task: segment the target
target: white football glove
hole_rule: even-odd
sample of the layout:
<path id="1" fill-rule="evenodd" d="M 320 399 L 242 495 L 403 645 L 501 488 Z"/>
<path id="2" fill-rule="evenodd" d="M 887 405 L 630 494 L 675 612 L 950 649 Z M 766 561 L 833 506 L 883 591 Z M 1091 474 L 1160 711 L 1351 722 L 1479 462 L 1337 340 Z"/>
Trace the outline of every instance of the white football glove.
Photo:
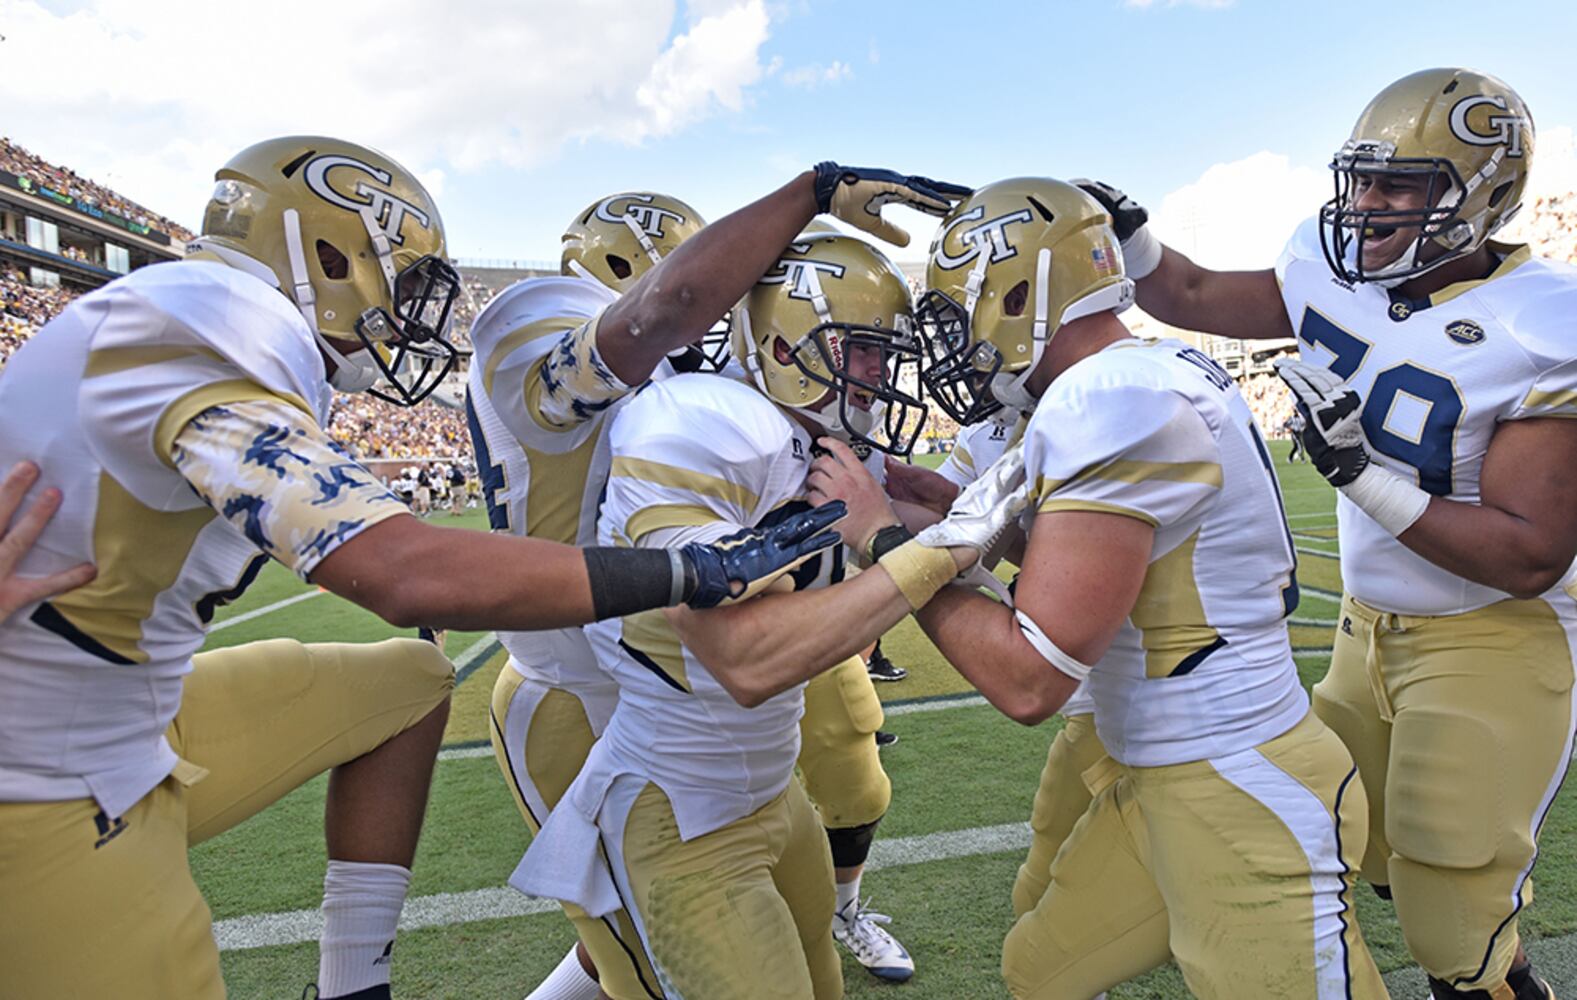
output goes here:
<path id="1" fill-rule="evenodd" d="M 1012 526 L 1029 502 L 1030 491 L 1025 472 L 1023 442 L 1008 450 L 977 479 L 962 490 L 943 520 L 922 530 L 915 539 L 929 548 L 958 547 L 972 548 L 983 558 L 1008 527 Z"/>
<path id="2" fill-rule="evenodd" d="M 1362 402 L 1359 395 L 1330 370 L 1297 360 L 1281 359 L 1274 364 L 1277 372 L 1292 392 L 1307 424 L 1299 434 L 1314 466 L 1326 479 L 1392 535 L 1398 536 L 1423 515 L 1429 503 L 1429 493 L 1371 461 L 1362 424 Z"/>

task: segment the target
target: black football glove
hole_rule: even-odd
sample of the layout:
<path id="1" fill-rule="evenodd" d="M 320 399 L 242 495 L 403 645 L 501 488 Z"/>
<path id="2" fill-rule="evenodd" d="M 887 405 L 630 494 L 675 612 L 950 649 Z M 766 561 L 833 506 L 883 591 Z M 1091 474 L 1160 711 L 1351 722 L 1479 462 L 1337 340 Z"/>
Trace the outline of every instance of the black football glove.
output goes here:
<path id="1" fill-rule="evenodd" d="M 686 604 L 697 609 L 709 608 L 730 600 L 740 600 L 754 595 L 820 552 L 842 543 L 841 536 L 830 527 L 846 515 L 846 505 L 841 501 L 833 501 L 818 508 L 795 515 L 769 528 L 743 530 L 711 544 L 692 543 L 680 549 L 680 556 L 685 565 L 687 591 Z"/>
<path id="2" fill-rule="evenodd" d="M 1298 434 L 1316 469 L 1334 486 L 1340 488 L 1352 483 L 1370 463 L 1361 422 L 1361 401 L 1357 393 L 1348 387 L 1331 370 L 1284 358 L 1275 363 L 1276 371 L 1292 392 L 1305 421 L 1305 428 Z"/>
<path id="3" fill-rule="evenodd" d="M 899 203 L 935 216 L 945 215 L 956 202 L 971 195 L 972 189 L 919 176 L 906 176 L 890 170 L 875 168 L 845 167 L 828 160 L 815 165 L 815 194 L 819 212 L 830 214 L 897 246 L 907 246 L 910 238 L 906 231 L 882 218 L 881 210 L 885 205 Z"/>
<path id="4" fill-rule="evenodd" d="M 1080 178 L 1070 182 L 1095 199 L 1113 219 L 1113 228 L 1120 242 L 1125 244 L 1148 220 L 1148 211 L 1123 192 L 1106 183 Z"/>

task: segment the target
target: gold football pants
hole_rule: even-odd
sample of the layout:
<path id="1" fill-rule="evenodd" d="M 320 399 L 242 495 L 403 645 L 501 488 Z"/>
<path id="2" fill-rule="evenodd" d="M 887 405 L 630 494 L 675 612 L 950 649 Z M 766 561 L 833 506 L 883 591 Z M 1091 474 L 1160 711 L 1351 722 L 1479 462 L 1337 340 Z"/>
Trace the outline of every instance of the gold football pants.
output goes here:
<path id="1" fill-rule="evenodd" d="M 805 706 L 800 725 L 801 745 L 798 765 L 804 785 L 827 829 L 844 829 L 875 824 L 886 812 L 891 800 L 891 783 L 881 764 L 874 736 L 884 720 L 882 707 L 863 661 L 856 655 L 812 679 L 805 687 Z"/>
<path id="2" fill-rule="evenodd" d="M 1026 860 L 1020 867 L 1012 889 L 1012 900 L 1015 918 L 1021 917 L 1034 907 L 1049 886 L 1051 865 L 1062 845 L 1092 801 L 1091 784 L 1110 774 L 1110 760 L 1095 731 L 1093 714 L 1083 713 L 1066 718 L 1064 726 L 1053 739 L 1034 800 L 1031 818 L 1032 841 Z"/>
<path id="3" fill-rule="evenodd" d="M 1311 714 L 1286 734 L 1246 751 L 1210 760 L 1160 767 L 1095 766 L 1085 772 L 1097 790 L 1088 812 L 1078 821 L 1051 866 L 1051 883 L 1034 908 L 1019 918 L 1004 943 L 1003 972 L 1013 997 L 1041 1000 L 1084 1000 L 1175 958 L 1192 993 L 1205 1000 L 1275 997 L 1279 1000 L 1374 1000 L 1387 992 L 1359 931 L 1350 893 L 1367 819 L 1367 806 L 1351 758 L 1335 736 Z"/>
<path id="4" fill-rule="evenodd" d="M 658 786 L 626 776 L 608 797 L 599 821 L 616 884 L 635 917 L 666 995 L 691 1000 L 840 1000 L 843 994 L 841 966 L 830 931 L 835 902 L 830 852 L 826 836 L 799 782 L 790 781 L 782 794 L 752 814 L 689 841 L 682 840 L 669 798 Z"/>
<path id="5" fill-rule="evenodd" d="M 530 680 L 508 665 L 500 673 L 492 694 L 490 731 L 495 757 L 523 819 L 533 835 L 579 773 L 596 738 L 585 707 L 573 692 Z M 612 1000 L 642 1000 L 663 996 L 628 915 L 623 909 L 595 919 L 570 902 L 562 906 L 596 967 L 601 988 Z"/>
<path id="6" fill-rule="evenodd" d="M 1371 822 L 1362 871 L 1371 882 L 1389 886 L 1408 948 L 1426 972 L 1464 991 L 1501 989 L 1518 944 L 1517 915 L 1531 898 L 1537 834 L 1568 768 L 1573 736 L 1573 651 L 1577 636 L 1577 606 L 1566 596 L 1553 600 L 1507 600 L 1470 613 L 1433 618 L 1381 613 L 1349 597 L 1344 598 L 1330 672 L 1314 689 L 1315 710 L 1352 751 L 1369 797 Z"/>
<path id="7" fill-rule="evenodd" d="M 106 818 L 93 800 L 0 804 L 0 1000 L 172 1000 L 223 1000 L 225 993 L 210 913 L 191 876 L 186 849 L 247 819 L 316 775 L 371 751 L 419 722 L 448 697 L 454 683 L 452 665 L 431 643 L 399 638 L 373 644 L 313 644 L 280 638 L 199 654 L 184 685 L 181 707 L 166 735 L 182 763 L 122 817 Z"/>

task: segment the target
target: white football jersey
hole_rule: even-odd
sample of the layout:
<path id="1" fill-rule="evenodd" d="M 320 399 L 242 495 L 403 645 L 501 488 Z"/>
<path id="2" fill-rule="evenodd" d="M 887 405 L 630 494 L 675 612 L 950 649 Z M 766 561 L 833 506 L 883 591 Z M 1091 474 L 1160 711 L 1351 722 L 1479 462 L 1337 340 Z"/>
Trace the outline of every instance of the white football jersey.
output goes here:
<path id="1" fill-rule="evenodd" d="M 1026 437 L 1026 467 L 1036 511 L 1102 511 L 1136 517 L 1155 526 L 1155 538 L 1144 583 L 1132 612 L 1086 682 L 1099 736 L 1114 760 L 1133 766 L 1161 766 L 1221 756 L 1256 746 L 1289 730 L 1309 708 L 1292 658 L 1286 620 L 1296 606 L 1295 552 L 1270 457 L 1247 406 L 1229 375 L 1203 353 L 1176 340 L 1126 340 L 1074 365 L 1052 383 L 1031 418 Z"/>
<path id="2" fill-rule="evenodd" d="M 670 529 L 695 529 L 714 539 L 747 527 L 768 526 L 807 508 L 804 483 L 812 457 L 813 436 L 751 386 L 713 375 L 690 374 L 648 385 L 619 415 L 613 427 L 611 473 L 599 523 L 599 543 L 638 547 Z M 777 796 L 791 779 L 799 748 L 798 722 L 803 710 L 802 684 L 752 708 L 741 707 L 679 640 L 659 610 L 587 627 L 601 664 L 615 676 L 620 688 L 619 706 L 603 736 L 606 753 L 627 773 L 638 773 L 662 787 L 672 802 L 682 836 L 688 840 L 754 812 Z M 844 578 L 844 552 L 839 548 L 809 561 L 793 573 L 796 589 L 824 586 Z M 880 478 L 884 457 L 878 451 L 866 465 Z"/>
<path id="3" fill-rule="evenodd" d="M 567 338 L 590 322 L 617 297 L 597 281 L 553 276 L 520 281 L 494 297 L 472 325 L 474 353 L 468 378 L 467 401 L 468 422 L 491 529 L 496 531 L 578 545 L 595 545 L 597 505 L 609 470 L 608 429 L 625 398 L 585 412 L 581 419 L 559 424 L 545 416 L 541 386 L 545 361 Z M 590 714 L 594 730 L 600 730 L 617 697 L 617 687 L 600 669 L 580 627 L 552 630 L 498 632 L 499 639 L 511 655 L 510 666 L 529 678 L 577 691 Z"/>
<path id="4" fill-rule="evenodd" d="M 1363 399 L 1362 421 L 1372 459 L 1432 494 L 1465 503 L 1479 503 L 1482 462 L 1499 423 L 1537 417 L 1577 417 L 1577 335 L 1571 327 L 1577 311 L 1577 267 L 1532 256 L 1529 247 L 1490 243 L 1503 262 L 1487 279 L 1454 284 L 1421 301 L 1409 300 L 1373 284 L 1347 285 L 1332 274 L 1320 249 L 1317 220 L 1309 220 L 1294 234 L 1275 269 L 1304 360 L 1329 367 Z M 1456 575 L 1408 549 L 1343 496 L 1338 498 L 1338 518 L 1343 586 L 1353 597 L 1380 610 L 1411 615 L 1440 615 L 1471 611 L 1511 596 Z M 1575 576 L 1570 569 L 1557 588 L 1569 585 Z"/>
<path id="5" fill-rule="evenodd" d="M 1014 426 L 992 420 L 984 420 L 960 429 L 954 446 L 936 472 L 960 488 L 971 483 L 1003 454 L 1018 434 Z"/>
<path id="6" fill-rule="evenodd" d="M 205 504 L 169 460 L 171 440 L 187 421 L 212 405 L 248 398 L 282 400 L 325 424 L 332 395 L 312 332 L 286 297 L 257 278 L 217 263 L 187 260 L 143 268 L 75 301 L 25 345 L 0 373 L 0 469 L 26 458 L 43 469 L 38 488 L 57 487 L 63 494 L 62 506 L 20 568 L 24 575 L 45 575 L 84 561 L 97 562 L 98 578 L 83 588 L 19 610 L 0 624 L 0 801 L 53 801 L 93 796 L 109 816 L 120 816 L 170 772 L 178 762 L 164 735 L 180 704 L 182 684 L 216 607 L 235 597 L 255 577 L 266 557 L 240 530 Z"/>

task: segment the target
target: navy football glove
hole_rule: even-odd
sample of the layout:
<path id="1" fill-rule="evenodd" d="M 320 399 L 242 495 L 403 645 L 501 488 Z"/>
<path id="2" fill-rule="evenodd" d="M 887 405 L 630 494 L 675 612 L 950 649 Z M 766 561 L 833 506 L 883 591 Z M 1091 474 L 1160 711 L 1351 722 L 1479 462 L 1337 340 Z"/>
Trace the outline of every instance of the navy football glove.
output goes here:
<path id="1" fill-rule="evenodd" d="M 910 238 L 906 231 L 882 218 L 881 210 L 885 205 L 899 203 L 935 216 L 945 215 L 956 202 L 971 195 L 972 189 L 919 176 L 906 176 L 887 169 L 846 167 L 830 161 L 815 165 L 815 193 L 819 212 L 830 214 L 895 245 L 907 246 Z"/>
<path id="2" fill-rule="evenodd" d="M 840 535 L 830 527 L 847 513 L 843 501 L 833 501 L 821 507 L 795 515 L 769 528 L 743 530 L 709 545 L 694 542 L 679 550 L 686 569 L 688 595 L 685 603 L 696 609 L 710 608 L 726 601 L 741 600 L 759 593 L 781 577 L 824 550 L 843 543 Z"/>
<path id="3" fill-rule="evenodd" d="M 1070 182 L 1095 199 L 1112 217 L 1114 230 L 1120 242 L 1126 244 L 1132 235 L 1147 224 L 1148 218 L 1147 210 L 1122 191 L 1106 183 L 1080 178 Z"/>

